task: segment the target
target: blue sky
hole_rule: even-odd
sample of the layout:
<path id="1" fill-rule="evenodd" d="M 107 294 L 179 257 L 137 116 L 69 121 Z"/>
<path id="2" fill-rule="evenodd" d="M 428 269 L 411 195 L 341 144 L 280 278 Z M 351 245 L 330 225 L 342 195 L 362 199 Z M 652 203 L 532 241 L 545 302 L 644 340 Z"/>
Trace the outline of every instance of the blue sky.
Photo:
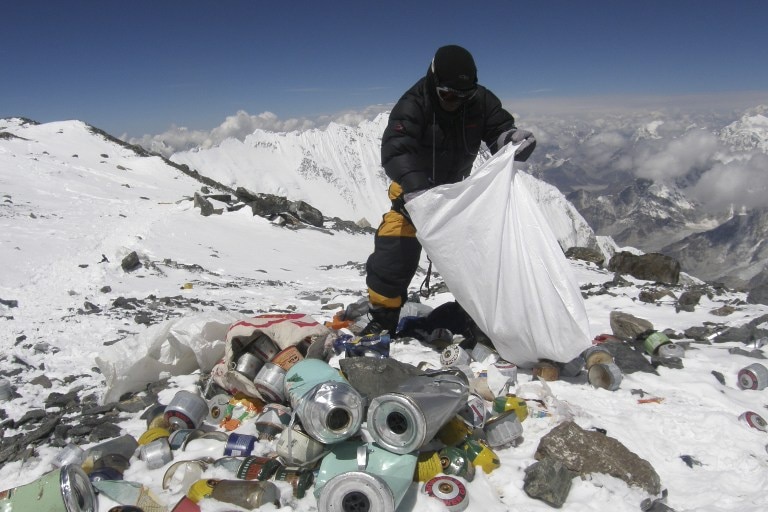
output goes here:
<path id="1" fill-rule="evenodd" d="M 42 122 L 78 118 L 116 135 L 138 136 L 162 132 L 173 125 L 208 131 L 239 110 L 255 115 L 270 111 L 280 118 L 316 118 L 395 102 L 405 89 L 423 75 L 437 46 L 460 43 L 472 52 L 478 64 L 480 81 L 503 99 L 506 105 L 529 102 L 571 104 L 598 98 L 705 95 L 737 96 L 746 91 L 759 91 L 768 100 L 768 68 L 766 61 L 768 2 L 756 0 L 535 1 L 429 2 L 391 0 L 387 2 L 342 1 L 302 2 L 139 0 L 129 1 L 3 0 L 0 4 L 0 66 L 0 117 L 25 116 Z"/>

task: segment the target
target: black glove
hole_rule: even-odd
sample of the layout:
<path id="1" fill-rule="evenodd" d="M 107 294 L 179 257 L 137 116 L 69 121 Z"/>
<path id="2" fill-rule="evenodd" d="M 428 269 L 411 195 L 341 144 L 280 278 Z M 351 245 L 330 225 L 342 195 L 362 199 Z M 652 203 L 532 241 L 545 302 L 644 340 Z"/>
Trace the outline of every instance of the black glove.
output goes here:
<path id="1" fill-rule="evenodd" d="M 520 144 L 515 153 L 515 161 L 525 162 L 530 156 L 534 150 L 536 145 L 536 140 L 534 136 L 530 131 L 514 128 L 501 134 L 497 141 L 498 149 L 509 143 L 516 144 Z"/>

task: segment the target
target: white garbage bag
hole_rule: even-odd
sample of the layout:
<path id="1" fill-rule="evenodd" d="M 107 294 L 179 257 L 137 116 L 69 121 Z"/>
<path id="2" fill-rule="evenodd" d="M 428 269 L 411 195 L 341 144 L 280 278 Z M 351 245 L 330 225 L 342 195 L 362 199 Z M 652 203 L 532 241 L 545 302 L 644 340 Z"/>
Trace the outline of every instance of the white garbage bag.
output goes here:
<path id="1" fill-rule="evenodd" d="M 528 368 L 541 359 L 565 362 L 572 360 L 590 345 L 589 323 L 582 295 L 568 263 L 544 215 L 527 189 L 522 174 L 514 168 L 514 146 L 507 145 L 463 182 L 435 187 L 408 202 L 406 208 L 417 229 L 417 237 L 455 298 L 488 336 L 503 359 Z"/>

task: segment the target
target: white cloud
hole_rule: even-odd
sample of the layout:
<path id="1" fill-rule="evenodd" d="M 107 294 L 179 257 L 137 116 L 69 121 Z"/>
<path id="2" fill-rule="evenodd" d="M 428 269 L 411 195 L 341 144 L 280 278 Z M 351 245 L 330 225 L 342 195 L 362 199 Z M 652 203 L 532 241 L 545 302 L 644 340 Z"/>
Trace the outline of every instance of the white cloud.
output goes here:
<path id="1" fill-rule="evenodd" d="M 690 197 L 699 202 L 711 211 L 721 211 L 726 210 L 732 206 L 737 210 L 744 206 L 748 209 L 766 206 L 766 200 L 768 189 L 768 155 L 760 153 L 755 153 L 746 158 L 739 158 L 733 159 L 727 163 L 718 163 L 701 176 L 698 182 L 687 191 Z"/>
<path id="2" fill-rule="evenodd" d="M 695 170 L 702 170 L 711 167 L 713 158 L 719 150 L 719 141 L 712 133 L 702 130 L 695 130 L 687 133 L 676 139 L 668 141 L 665 147 L 655 148 L 651 151 L 646 150 L 646 155 L 639 160 L 636 174 L 640 177 L 647 178 L 659 182 L 669 182 L 677 178 L 683 177 Z"/>

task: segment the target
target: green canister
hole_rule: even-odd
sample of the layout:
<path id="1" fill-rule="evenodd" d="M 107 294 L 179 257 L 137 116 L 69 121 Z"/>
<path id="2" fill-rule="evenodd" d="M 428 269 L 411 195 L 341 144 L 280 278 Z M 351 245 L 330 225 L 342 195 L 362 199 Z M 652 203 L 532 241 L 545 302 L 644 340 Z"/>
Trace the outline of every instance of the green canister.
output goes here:
<path id="1" fill-rule="evenodd" d="M 646 337 L 643 343 L 644 348 L 646 352 L 650 355 L 655 355 L 659 347 L 672 342 L 664 333 L 658 331 L 654 331 Z"/>
<path id="2" fill-rule="evenodd" d="M 77 465 L 69 464 L 48 473 L 31 483 L 0 492 L 0 512 L 98 512 L 98 502 L 92 485 L 84 471 Z"/>

